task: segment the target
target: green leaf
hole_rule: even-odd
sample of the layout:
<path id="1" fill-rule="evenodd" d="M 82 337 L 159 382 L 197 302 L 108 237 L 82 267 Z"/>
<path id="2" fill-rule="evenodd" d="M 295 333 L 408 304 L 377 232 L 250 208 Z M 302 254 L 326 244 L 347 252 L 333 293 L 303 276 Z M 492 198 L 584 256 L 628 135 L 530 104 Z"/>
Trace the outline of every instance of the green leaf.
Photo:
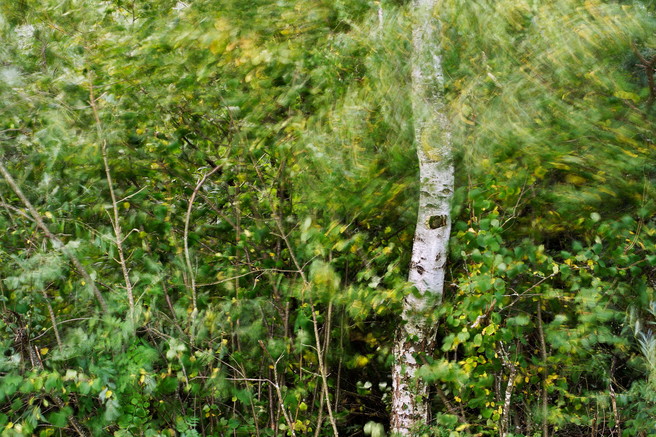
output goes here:
<path id="1" fill-rule="evenodd" d="M 58 411 L 51 413 L 47 416 L 48 420 L 53 426 L 61 428 L 67 426 L 67 419 L 72 413 L 72 409 L 69 407 L 65 407 Z"/>

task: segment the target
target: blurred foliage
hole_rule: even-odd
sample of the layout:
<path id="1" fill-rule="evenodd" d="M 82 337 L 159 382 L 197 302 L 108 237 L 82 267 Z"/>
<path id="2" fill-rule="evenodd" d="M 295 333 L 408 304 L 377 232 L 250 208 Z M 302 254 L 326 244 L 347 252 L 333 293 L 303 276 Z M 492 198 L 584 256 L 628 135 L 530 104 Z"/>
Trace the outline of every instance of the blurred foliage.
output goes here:
<path id="1" fill-rule="evenodd" d="M 80 261 L 108 302 L 109 314 L 101 314 L 88 286 L 61 251 L 41 231 L 10 185 L 0 180 L 0 350 L 0 435 L 332 435 L 327 403 L 341 435 L 380 434 L 388 424 L 391 352 L 401 299 L 410 289 L 406 281 L 418 196 L 409 89 L 410 3 L 397 1 L 328 0 L 143 2 L 74 0 L 1 2 L 0 158 L 52 231 Z M 441 21 L 449 108 L 452 115 L 458 178 L 446 299 L 429 317 L 439 324 L 439 346 L 420 374 L 432 384 L 433 416 L 425 431 L 431 435 L 541 435 L 546 428 L 551 435 L 656 435 L 656 343 L 655 336 L 656 236 L 654 181 L 654 6 L 648 1 L 442 1 L 434 16 Z M 112 201 L 102 155 L 105 143 L 116 203 Z M 117 244 L 112 221 L 116 209 L 124 239 Z M 130 286 L 121 272 L 119 245 L 125 253 Z M 128 287 L 136 298 L 134 317 L 129 317 Z M 324 371 L 330 400 L 321 387 Z"/>

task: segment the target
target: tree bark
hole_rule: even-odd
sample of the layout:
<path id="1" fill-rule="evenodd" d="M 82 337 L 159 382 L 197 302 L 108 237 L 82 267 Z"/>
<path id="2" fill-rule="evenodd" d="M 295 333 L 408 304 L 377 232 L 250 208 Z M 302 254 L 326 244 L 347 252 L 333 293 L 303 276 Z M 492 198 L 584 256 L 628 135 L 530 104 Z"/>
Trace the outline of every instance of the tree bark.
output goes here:
<path id="1" fill-rule="evenodd" d="M 420 170 L 420 195 L 418 216 L 409 275 L 409 280 L 418 292 L 405 297 L 402 316 L 403 322 L 398 330 L 394 349 L 395 361 L 392 372 L 393 388 L 391 425 L 394 434 L 408 436 L 421 425 L 427 424 L 429 418 L 428 413 L 427 385 L 415 376 L 421 364 L 420 357 L 432 351 L 436 329 L 426 317 L 433 305 L 439 304 L 443 293 L 447 249 L 451 225 L 450 206 L 453 190 L 454 173 L 451 155 L 451 142 L 450 127 L 444 100 L 444 79 L 441 56 L 439 21 L 435 16 L 437 0 L 413 0 L 413 15 L 412 100 L 415 141 Z"/>

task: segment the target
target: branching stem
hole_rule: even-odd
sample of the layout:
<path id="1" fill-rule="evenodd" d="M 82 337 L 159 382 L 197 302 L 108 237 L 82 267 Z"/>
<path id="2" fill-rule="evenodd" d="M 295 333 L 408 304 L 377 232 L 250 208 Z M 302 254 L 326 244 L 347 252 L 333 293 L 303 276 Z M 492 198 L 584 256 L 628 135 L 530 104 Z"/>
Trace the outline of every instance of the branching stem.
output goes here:
<path id="1" fill-rule="evenodd" d="M 51 232 L 36 209 L 24 194 L 4 165 L 0 159 L 0 173 L 17 196 L 29 211 L 33 219 L 44 234 L 52 243 L 54 247 L 60 250 L 67 256 L 78 272 L 91 289 L 104 314 L 108 313 L 108 308 L 106 302 L 91 276 L 74 253 L 68 248 L 64 244 L 58 237 Z"/>

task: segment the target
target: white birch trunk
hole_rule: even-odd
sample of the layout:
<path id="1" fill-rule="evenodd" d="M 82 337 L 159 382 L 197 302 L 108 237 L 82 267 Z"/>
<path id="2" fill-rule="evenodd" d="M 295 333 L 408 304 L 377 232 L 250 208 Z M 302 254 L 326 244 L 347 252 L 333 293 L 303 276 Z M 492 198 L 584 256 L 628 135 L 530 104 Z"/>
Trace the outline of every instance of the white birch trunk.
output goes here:
<path id="1" fill-rule="evenodd" d="M 404 322 L 399 328 L 394 349 L 395 361 L 392 372 L 393 388 L 391 423 L 393 434 L 410 436 L 413 429 L 428 422 L 427 385 L 414 376 L 422 363 L 416 359 L 420 354 L 431 353 L 436 329 L 427 320 L 425 316 L 430 309 L 430 304 L 438 303 L 443 293 L 447 249 L 451 225 L 450 212 L 454 175 L 451 153 L 450 127 L 443 96 L 444 82 L 441 60 L 439 21 L 434 15 L 437 0 L 413 0 L 414 17 L 412 71 L 412 99 L 415 140 L 420 169 L 420 195 L 418 216 L 409 275 L 409 280 L 417 289 L 418 295 L 410 295 L 405 298 L 402 317 Z"/>

